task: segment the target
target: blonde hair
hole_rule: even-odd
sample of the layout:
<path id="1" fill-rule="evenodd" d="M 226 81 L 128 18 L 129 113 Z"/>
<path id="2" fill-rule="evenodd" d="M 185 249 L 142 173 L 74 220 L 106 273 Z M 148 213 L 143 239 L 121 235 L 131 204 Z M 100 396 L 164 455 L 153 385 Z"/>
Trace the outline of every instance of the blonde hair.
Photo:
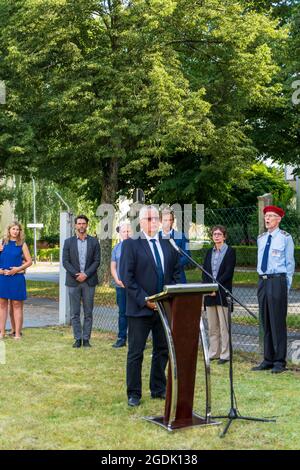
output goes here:
<path id="1" fill-rule="evenodd" d="M 10 240 L 10 229 L 15 226 L 16 226 L 20 229 L 19 234 L 16 241 L 16 245 L 21 246 L 23 245 L 25 238 L 22 226 L 19 222 L 15 221 L 14 221 L 10 223 L 6 229 L 3 240 L 4 244 L 8 244 L 8 243 Z"/>

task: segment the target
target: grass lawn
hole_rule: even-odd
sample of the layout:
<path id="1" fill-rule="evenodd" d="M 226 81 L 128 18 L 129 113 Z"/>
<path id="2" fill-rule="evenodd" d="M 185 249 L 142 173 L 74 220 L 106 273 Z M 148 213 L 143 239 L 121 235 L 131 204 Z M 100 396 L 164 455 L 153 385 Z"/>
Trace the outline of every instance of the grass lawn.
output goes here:
<path id="1" fill-rule="evenodd" d="M 148 449 L 160 450 L 175 449 L 300 449 L 300 430 L 299 407 L 300 387 L 299 372 L 290 371 L 280 375 L 273 375 L 269 372 L 250 372 L 251 363 L 241 356 L 235 356 L 235 389 L 239 410 L 243 415 L 261 417 L 277 416 L 277 423 L 262 423 L 236 420 L 223 440 L 218 438 L 223 426 L 197 428 L 171 433 L 142 419 L 143 416 L 163 414 L 164 402 L 150 399 L 148 387 L 151 347 L 146 348 L 143 371 L 143 399 L 140 407 L 131 410 L 127 405 L 125 390 L 125 375 L 126 349 L 116 350 L 111 347 L 115 335 L 94 332 L 92 340 L 93 348 L 76 350 L 71 347 L 73 341 L 70 328 L 25 329 L 23 340 L 19 342 L 5 338 L 6 364 L 0 364 L 0 399 L 1 405 L 0 428 L 0 449 Z M 220 366 L 213 362 L 212 367 L 212 384 L 213 414 L 227 414 L 229 410 L 229 394 L 228 365 Z M 200 359 L 196 388 L 195 411 L 204 412 L 204 382 L 202 361 Z"/>
<path id="2" fill-rule="evenodd" d="M 35 281 L 28 280 L 26 281 L 27 293 L 28 297 L 52 298 L 58 300 L 59 296 L 59 284 L 51 282 Z"/>
<path id="3" fill-rule="evenodd" d="M 37 281 L 30 281 L 30 280 L 26 282 L 27 289 L 27 293 L 28 297 L 52 298 L 58 300 L 59 298 L 59 284 L 51 282 Z M 95 302 L 104 305 L 113 305 L 116 301 L 116 296 L 114 287 L 109 287 L 97 286 L 95 296 Z"/>

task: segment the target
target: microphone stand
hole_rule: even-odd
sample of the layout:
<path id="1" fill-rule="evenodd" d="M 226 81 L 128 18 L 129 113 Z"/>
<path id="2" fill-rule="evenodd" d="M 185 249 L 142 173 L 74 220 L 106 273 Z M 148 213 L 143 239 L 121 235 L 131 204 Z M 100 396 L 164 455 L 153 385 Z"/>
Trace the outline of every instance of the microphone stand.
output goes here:
<path id="1" fill-rule="evenodd" d="M 257 319 L 257 316 L 252 312 L 243 304 L 226 288 L 213 277 L 213 275 L 208 272 L 182 249 L 176 245 L 175 241 L 170 238 L 169 241 L 173 248 L 179 253 L 187 258 L 190 262 L 204 273 L 226 293 L 226 297 L 228 309 L 228 323 L 229 345 L 229 369 L 230 391 L 230 409 L 227 415 L 217 416 L 211 416 L 212 419 L 228 418 L 228 421 L 220 437 L 224 437 L 234 419 L 239 419 L 264 422 L 276 422 L 276 419 L 259 418 L 240 415 L 237 408 L 234 389 L 233 368 L 233 357 L 232 334 L 232 328 L 231 315 L 233 300 L 246 310 L 251 316 Z"/>

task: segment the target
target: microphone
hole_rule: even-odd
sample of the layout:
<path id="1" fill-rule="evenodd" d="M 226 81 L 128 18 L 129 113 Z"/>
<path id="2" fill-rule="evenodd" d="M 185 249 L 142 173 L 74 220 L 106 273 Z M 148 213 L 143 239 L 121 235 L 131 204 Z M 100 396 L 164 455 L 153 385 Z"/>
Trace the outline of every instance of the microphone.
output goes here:
<path id="1" fill-rule="evenodd" d="M 168 241 L 176 251 L 180 254 L 184 256 L 195 266 L 206 274 L 211 278 L 213 282 L 217 282 L 210 273 L 206 272 L 203 267 L 199 264 L 185 252 L 182 248 L 177 245 L 173 238 L 170 238 Z"/>
<path id="2" fill-rule="evenodd" d="M 173 238 L 171 238 L 170 237 L 169 242 L 175 250 L 179 253 L 181 253 L 181 249 L 178 247 Z"/>

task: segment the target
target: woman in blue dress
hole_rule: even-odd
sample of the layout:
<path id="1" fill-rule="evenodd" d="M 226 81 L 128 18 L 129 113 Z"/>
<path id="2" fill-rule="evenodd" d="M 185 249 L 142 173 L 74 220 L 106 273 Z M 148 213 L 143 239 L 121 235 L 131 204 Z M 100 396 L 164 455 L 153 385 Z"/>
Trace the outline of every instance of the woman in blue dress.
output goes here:
<path id="1" fill-rule="evenodd" d="M 24 236 L 22 226 L 17 222 L 13 222 L 7 228 L 5 236 L 0 245 L 0 339 L 3 339 L 5 335 L 5 329 L 8 311 L 8 305 L 10 300 L 13 313 L 15 326 L 15 333 L 14 337 L 16 340 L 21 338 L 21 331 L 23 323 L 23 301 L 27 298 L 26 293 L 26 285 L 24 273 L 25 269 L 31 266 L 32 262 L 28 247 L 24 241 Z"/>

